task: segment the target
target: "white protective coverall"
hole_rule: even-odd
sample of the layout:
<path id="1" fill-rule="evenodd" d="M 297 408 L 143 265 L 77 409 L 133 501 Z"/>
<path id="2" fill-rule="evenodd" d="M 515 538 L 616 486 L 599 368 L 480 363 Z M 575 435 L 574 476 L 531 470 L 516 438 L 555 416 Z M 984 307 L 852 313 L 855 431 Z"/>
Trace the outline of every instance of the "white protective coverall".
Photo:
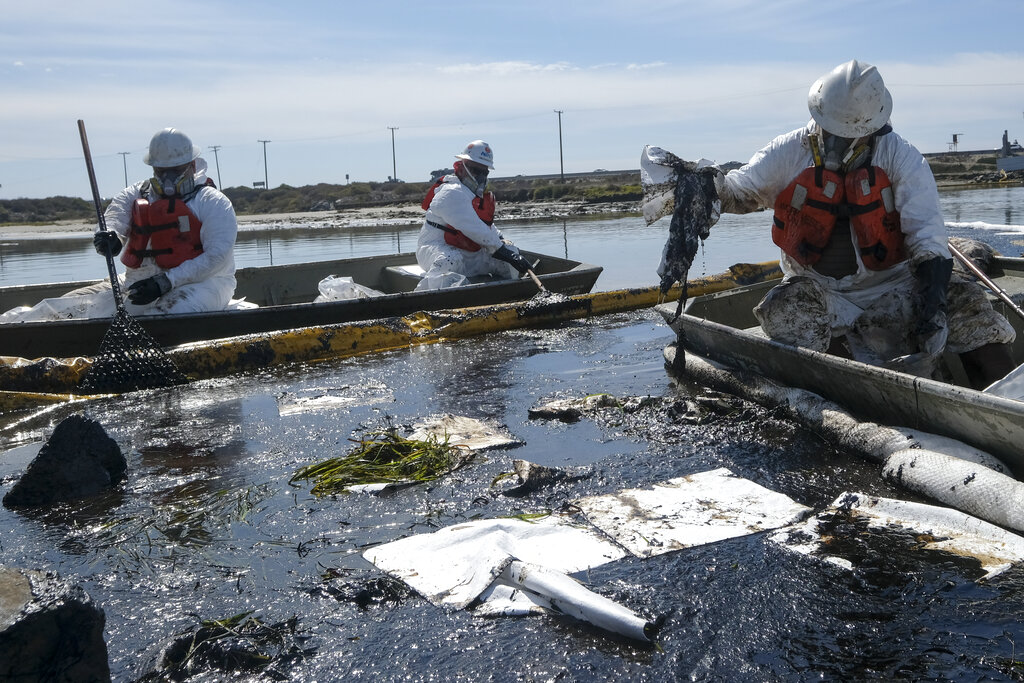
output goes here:
<path id="1" fill-rule="evenodd" d="M 488 274 L 504 279 L 512 279 L 518 277 L 516 270 L 506 262 L 494 258 L 490 255 L 504 244 L 502 235 L 497 229 L 480 219 L 471 203 L 477 196 L 453 174 L 448 174 L 437 188 L 428 209 L 418 239 L 416 255 L 418 264 L 425 272 L 425 276 L 417 286 L 416 290 L 435 289 L 465 284 L 466 278 Z M 431 222 L 454 227 L 482 247 L 479 251 L 472 252 L 447 244 L 444 237 L 445 231 L 433 226 Z M 517 254 L 519 249 L 512 245 L 505 245 Z"/>
<path id="2" fill-rule="evenodd" d="M 936 184 L 927 162 L 917 149 L 894 131 L 877 138 L 871 163 L 883 169 L 892 181 L 895 205 L 900 217 L 908 260 L 877 272 L 864 267 L 851 229 L 857 272 L 836 279 L 806 268 L 782 252 L 780 262 L 784 275 L 783 285 L 791 283 L 804 290 L 803 303 L 767 306 L 765 301 L 755 311 L 770 337 L 820 351 L 826 350 L 832 337 L 846 336 L 855 359 L 878 364 L 907 352 L 915 287 L 913 267 L 934 257 L 950 258 L 944 220 L 941 214 Z M 718 187 L 723 212 L 742 213 L 773 208 L 777 197 L 800 173 L 813 164 L 809 135 L 822 132 L 813 119 L 804 127 L 779 136 L 753 156 L 747 164 L 726 174 Z M 949 291 L 947 349 L 958 354 L 987 344 L 1012 341 L 1015 333 L 1007 321 L 986 305 L 980 288 L 954 274 Z"/>
<path id="3" fill-rule="evenodd" d="M 198 191 L 186 204 L 202 224 L 200 237 L 204 252 L 171 269 L 159 268 L 152 257 L 146 257 L 138 268 L 125 268 L 118 257 L 114 257 L 115 266 L 126 271 L 119 276 L 125 307 L 131 315 L 201 312 L 227 308 L 236 286 L 233 252 L 237 231 L 236 217 L 230 200 L 216 188 L 205 185 L 207 165 L 201 158 L 197 158 L 195 180 Z M 116 313 L 109 280 L 72 291 L 62 297 L 45 300 L 30 308 L 23 307 L 0 314 L 0 322 L 35 321 L 75 318 L 109 317 Z M 142 187 L 149 181 L 141 181 L 124 189 L 113 198 L 104 215 L 107 229 L 116 231 L 124 242 L 127 238 L 132 206 L 141 195 Z M 127 298 L 127 286 L 162 272 L 166 274 L 172 286 L 171 290 L 151 303 L 140 306 L 132 304 Z M 252 307 L 243 302 L 238 307 Z M 159 197 L 150 197 L 151 202 Z"/>

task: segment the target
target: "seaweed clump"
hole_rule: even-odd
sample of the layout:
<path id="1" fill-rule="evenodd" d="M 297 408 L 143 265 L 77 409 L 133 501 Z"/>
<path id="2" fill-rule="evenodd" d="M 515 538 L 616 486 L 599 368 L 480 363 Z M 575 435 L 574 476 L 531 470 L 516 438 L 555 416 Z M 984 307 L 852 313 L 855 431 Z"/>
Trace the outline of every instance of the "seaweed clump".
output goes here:
<path id="1" fill-rule="evenodd" d="M 321 496 L 347 492 L 351 487 L 359 485 L 417 483 L 433 481 L 459 468 L 471 458 L 461 446 L 450 444 L 447 435 L 443 440 L 430 436 L 423 440 L 405 438 L 392 429 L 368 433 L 357 439 L 349 439 L 357 445 L 348 454 L 328 459 L 299 469 L 290 479 L 291 484 L 301 481 L 315 481 L 311 491 L 314 495 Z"/>

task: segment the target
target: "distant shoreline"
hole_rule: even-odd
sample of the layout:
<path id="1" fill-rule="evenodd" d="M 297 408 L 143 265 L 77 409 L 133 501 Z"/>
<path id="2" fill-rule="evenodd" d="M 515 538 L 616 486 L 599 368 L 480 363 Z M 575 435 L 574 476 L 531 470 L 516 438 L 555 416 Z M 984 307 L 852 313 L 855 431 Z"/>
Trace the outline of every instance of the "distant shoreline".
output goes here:
<path id="1" fill-rule="evenodd" d="M 422 221 L 423 211 L 418 203 L 409 202 L 379 206 L 298 212 L 243 215 L 237 217 L 240 231 L 250 230 L 299 227 L 328 228 L 377 227 L 418 224 Z M 640 213 L 639 202 L 602 202 L 592 203 L 579 201 L 501 202 L 499 198 L 496 221 L 503 222 L 597 215 Z M 47 224 L 0 224 L 0 239 L 59 238 L 81 238 L 97 229 L 94 221 L 66 220 Z M 1019 179 L 1008 182 L 972 182 L 959 177 L 947 177 L 937 176 L 936 181 L 939 189 L 982 189 L 1000 186 L 1018 186 L 1024 184 Z"/>
<path id="2" fill-rule="evenodd" d="M 401 225 L 416 225 L 422 222 L 424 213 L 418 203 L 334 210 L 248 215 L 238 215 L 239 231 L 280 227 L 285 229 L 297 226 L 321 228 L 374 227 Z M 623 213 L 639 213 L 639 207 L 634 203 L 623 202 L 590 204 L 569 202 L 563 203 L 511 203 L 504 206 L 499 203 L 496 221 L 501 222 L 570 216 L 595 215 Z M 69 220 L 37 225 L 17 224 L 0 224 L 0 238 L 6 239 L 43 237 L 57 239 L 62 237 L 81 238 L 96 230 L 96 221 Z"/>

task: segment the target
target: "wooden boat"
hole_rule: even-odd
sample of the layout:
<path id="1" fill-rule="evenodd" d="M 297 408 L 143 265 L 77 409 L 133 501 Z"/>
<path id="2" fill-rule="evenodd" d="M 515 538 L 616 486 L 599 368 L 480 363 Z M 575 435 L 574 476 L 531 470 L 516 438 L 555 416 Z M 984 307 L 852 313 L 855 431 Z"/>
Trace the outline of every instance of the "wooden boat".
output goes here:
<path id="1" fill-rule="evenodd" d="M 921 430 L 950 437 L 997 456 L 1018 473 L 1024 473 L 1024 401 L 970 389 L 958 357 L 947 353 L 943 360 L 949 382 L 932 380 L 768 340 L 761 331 L 751 310 L 776 282 L 764 282 L 690 299 L 680 317 L 675 321 L 676 303 L 658 305 L 657 310 L 679 335 L 678 345 L 685 351 L 736 370 L 751 372 L 785 386 L 808 390 L 845 408 L 855 416 L 882 424 Z M 988 277 L 1016 301 L 1024 294 L 1024 259 L 999 257 L 988 268 Z M 1024 321 L 999 299 L 994 298 L 994 304 L 1018 330 L 1012 353 L 1018 365 L 1024 362 Z"/>
<path id="2" fill-rule="evenodd" d="M 237 269 L 235 297 L 257 304 L 259 308 L 187 314 L 136 317 L 143 327 L 163 346 L 296 328 L 406 315 L 414 312 L 497 304 L 530 299 L 540 291 L 532 279 L 501 280 L 478 278 L 463 286 L 432 291 L 413 291 L 421 276 L 413 253 L 399 254 L 296 264 Z M 95 354 L 112 320 L 107 318 L 0 324 L 0 355 L 27 358 L 89 356 Z M 567 295 L 589 293 L 602 270 L 599 266 L 523 250 L 546 290 Z M 5 311 L 18 306 L 31 306 L 46 298 L 57 297 L 98 280 L 0 287 L 0 310 Z M 331 275 L 351 278 L 355 283 L 382 292 L 384 296 L 314 303 L 320 280 Z"/>

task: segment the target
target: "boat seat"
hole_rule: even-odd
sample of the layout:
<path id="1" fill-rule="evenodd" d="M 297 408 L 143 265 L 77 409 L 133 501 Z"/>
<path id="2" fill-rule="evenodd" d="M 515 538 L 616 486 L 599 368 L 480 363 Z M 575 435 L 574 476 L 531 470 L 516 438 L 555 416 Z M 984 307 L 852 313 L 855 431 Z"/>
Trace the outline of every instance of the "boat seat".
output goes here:
<path id="1" fill-rule="evenodd" d="M 413 291 L 424 275 L 424 271 L 418 264 L 411 264 L 407 265 L 402 265 L 388 266 L 384 268 L 384 277 L 387 284 L 388 291 L 403 292 Z"/>

